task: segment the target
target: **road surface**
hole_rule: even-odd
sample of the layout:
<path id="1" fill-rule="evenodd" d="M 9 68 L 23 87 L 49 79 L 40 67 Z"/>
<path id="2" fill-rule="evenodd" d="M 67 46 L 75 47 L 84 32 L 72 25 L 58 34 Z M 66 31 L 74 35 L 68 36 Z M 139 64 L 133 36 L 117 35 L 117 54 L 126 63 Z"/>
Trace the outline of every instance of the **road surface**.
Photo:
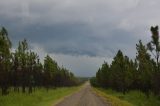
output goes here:
<path id="1" fill-rule="evenodd" d="M 68 97 L 67 97 L 62 101 L 55 106 L 111 106 L 101 97 L 100 97 L 94 93 L 91 89 L 91 87 L 88 81 L 81 90 L 76 93 L 75 93 L 72 95 Z"/>

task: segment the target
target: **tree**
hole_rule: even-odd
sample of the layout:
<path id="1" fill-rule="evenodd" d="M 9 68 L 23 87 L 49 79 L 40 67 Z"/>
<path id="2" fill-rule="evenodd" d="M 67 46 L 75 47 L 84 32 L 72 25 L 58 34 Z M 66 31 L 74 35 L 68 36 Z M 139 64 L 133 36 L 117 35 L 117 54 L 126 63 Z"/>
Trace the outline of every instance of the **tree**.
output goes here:
<path id="1" fill-rule="evenodd" d="M 57 66 L 57 63 L 54 61 L 53 60 L 48 54 L 45 58 L 44 63 L 44 73 L 45 77 L 44 78 L 44 82 L 45 86 L 47 89 L 47 91 L 49 87 L 52 83 L 53 85 L 54 80 L 53 82 L 53 78 L 55 78 L 54 74 L 56 70 L 55 70 Z"/>
<path id="2" fill-rule="evenodd" d="M 28 56 L 28 82 L 27 80 L 28 84 L 27 84 L 29 87 L 29 93 L 32 93 L 32 89 L 35 84 L 35 74 L 37 63 L 36 64 L 38 57 L 39 56 L 35 53 L 31 51 L 30 52 Z"/>
<path id="3" fill-rule="evenodd" d="M 29 58 L 28 57 L 29 54 L 28 49 L 28 44 L 26 39 L 24 39 L 21 43 L 20 41 L 18 47 L 16 51 L 18 55 L 19 61 L 18 72 L 20 72 L 20 79 L 21 83 L 20 81 L 22 87 L 22 91 L 24 94 L 25 91 L 25 89 L 27 86 L 28 81 L 27 83 L 28 79 L 27 81 L 28 78 L 28 72 L 27 74 L 28 67 L 28 63 L 27 63 Z"/>
<path id="4" fill-rule="evenodd" d="M 151 35 L 152 39 L 148 44 L 147 43 L 148 48 L 155 58 L 156 59 L 157 69 L 159 72 L 159 61 L 160 49 L 159 36 L 158 26 L 153 27 L 153 25 L 150 30 L 151 30 L 152 36 Z"/>
<path id="5" fill-rule="evenodd" d="M 128 80 L 127 71 L 130 71 L 128 70 L 127 69 L 127 65 L 129 64 L 126 64 L 126 59 L 128 59 L 124 57 L 122 52 L 120 50 L 116 53 L 118 54 L 115 56 L 113 61 L 111 65 L 111 69 L 112 73 L 110 78 L 112 88 L 118 91 L 122 91 L 125 95 L 125 93 L 127 89 L 127 85 L 129 85 L 127 81 Z"/>
<path id="6" fill-rule="evenodd" d="M 152 63 L 150 57 L 149 53 L 147 53 L 147 47 L 146 49 L 145 45 L 143 45 L 141 40 L 140 39 L 139 44 L 136 45 L 137 53 L 137 54 L 136 58 L 138 62 L 138 67 L 139 75 L 138 73 L 139 79 L 139 86 L 140 90 L 141 90 L 146 93 L 147 96 L 149 96 L 149 91 L 151 88 L 151 79 L 153 71 Z"/>
<path id="7" fill-rule="evenodd" d="M 159 62 L 160 50 L 159 35 L 159 30 L 158 26 L 153 27 L 153 25 L 150 30 L 151 30 L 152 36 L 151 35 L 152 39 L 148 44 L 147 43 L 148 48 L 156 60 L 156 68 L 154 73 L 154 77 L 151 79 L 154 81 L 152 81 L 154 93 L 156 94 L 160 94 L 160 82 L 159 84 L 160 76 L 160 68 L 159 70 L 160 63 Z"/>
<path id="8" fill-rule="evenodd" d="M 79 84 L 78 80 L 74 75 L 74 74 L 67 69 L 62 67 L 62 68 L 58 66 L 57 62 L 52 59 L 49 55 L 46 56 L 44 60 L 44 64 L 41 63 L 38 54 L 37 54 L 29 49 L 28 44 L 26 39 L 22 40 L 24 41 L 19 42 L 18 47 L 14 52 L 11 52 L 11 43 L 8 37 L 8 32 L 3 26 L 1 30 L 0 28 L 0 86 L 2 93 L 2 95 L 5 95 L 9 93 L 8 90 L 9 87 L 13 87 L 14 91 L 18 91 L 19 93 L 19 89 L 21 86 L 23 94 L 25 91 L 26 93 L 26 88 L 28 88 L 28 93 L 32 93 L 33 92 L 33 88 L 38 87 L 44 87 L 48 89 L 49 88 L 53 87 L 72 86 Z"/>
<path id="9" fill-rule="evenodd" d="M 11 84 L 14 88 L 14 91 L 18 91 L 19 93 L 19 88 L 21 84 L 21 78 L 20 80 L 21 77 L 20 64 L 21 66 L 19 54 L 17 50 L 16 49 L 15 53 L 12 53 L 12 63 L 11 76 L 10 81 L 11 79 Z"/>
<path id="10" fill-rule="evenodd" d="M 104 63 L 101 68 L 100 68 L 96 74 L 96 78 L 92 78 L 90 81 L 92 82 L 90 83 L 94 85 L 98 85 L 105 88 L 111 88 L 115 90 L 120 91 L 124 93 L 130 89 L 134 81 L 132 76 L 134 71 L 136 70 L 134 62 L 130 60 L 127 56 L 124 56 L 122 52 L 119 50 L 114 58 L 114 60 L 113 60 L 111 65 L 109 66 L 105 61 Z"/>
<path id="11" fill-rule="evenodd" d="M 110 69 L 109 71 L 109 66 L 107 62 L 104 62 L 102 65 L 102 66 L 98 71 L 96 75 L 97 79 L 97 80 L 101 86 L 106 88 L 107 86 L 108 88 L 109 80 L 109 73 Z"/>
<path id="12" fill-rule="evenodd" d="M 0 31 L 0 84 L 2 91 L 2 95 L 6 95 L 7 94 L 7 90 L 9 86 L 9 73 L 11 66 L 11 60 L 10 62 L 11 52 L 10 54 L 11 43 L 8 37 L 8 33 L 6 29 L 3 27 L 2 28 Z"/>

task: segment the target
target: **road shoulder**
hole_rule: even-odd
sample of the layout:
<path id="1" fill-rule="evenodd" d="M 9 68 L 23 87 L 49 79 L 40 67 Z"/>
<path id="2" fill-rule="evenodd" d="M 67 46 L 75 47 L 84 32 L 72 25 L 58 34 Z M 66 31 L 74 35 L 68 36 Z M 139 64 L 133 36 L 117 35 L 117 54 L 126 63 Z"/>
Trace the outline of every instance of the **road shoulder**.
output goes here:
<path id="1" fill-rule="evenodd" d="M 52 104 L 52 106 L 56 106 L 57 105 L 69 97 L 73 95 L 78 92 L 80 92 L 81 89 L 83 89 L 84 85 L 82 85 L 78 87 L 77 90 L 76 90 L 71 93 L 67 95 L 62 97 Z"/>
<path id="2" fill-rule="evenodd" d="M 108 106 L 133 106 L 133 105 L 126 101 L 122 100 L 121 100 L 118 98 L 111 95 L 109 95 L 105 93 L 98 88 L 96 88 L 92 87 L 94 93 L 95 93 L 100 96 L 100 97 L 106 101 L 108 101 L 106 102 L 110 105 Z"/>

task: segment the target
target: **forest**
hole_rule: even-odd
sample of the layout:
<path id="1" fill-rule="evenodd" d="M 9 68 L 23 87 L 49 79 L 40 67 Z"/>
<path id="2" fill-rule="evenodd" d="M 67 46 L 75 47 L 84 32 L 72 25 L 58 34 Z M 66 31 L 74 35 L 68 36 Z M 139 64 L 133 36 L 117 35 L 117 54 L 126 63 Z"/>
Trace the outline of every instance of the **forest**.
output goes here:
<path id="1" fill-rule="evenodd" d="M 11 41 L 10 40 L 8 34 L 8 32 L 3 26 L 0 30 L 0 88 L 2 95 L 6 95 L 9 94 L 10 88 L 14 89 L 14 92 L 21 92 L 25 93 L 26 92 L 31 93 L 37 89 L 35 88 L 46 88 L 47 91 L 51 88 L 70 86 L 74 86 L 79 84 L 79 83 L 78 79 L 74 76 L 74 74 L 67 69 L 63 67 L 58 66 L 57 61 L 53 60 L 48 54 L 44 59 L 43 65 L 37 53 L 30 49 L 26 39 L 23 39 L 25 40 L 19 42 L 17 47 L 16 50 L 13 50 Z"/>
<path id="2" fill-rule="evenodd" d="M 96 75 L 96 77 L 91 78 L 90 83 L 91 81 L 92 86 L 98 87 L 102 87 L 106 89 L 109 88 L 119 92 L 121 92 L 124 94 L 132 90 L 137 90 L 142 92 L 145 93 L 145 94 L 148 98 L 152 92 L 155 96 L 160 96 L 160 82 L 159 84 L 160 78 L 160 61 L 159 63 L 160 50 L 159 31 L 158 26 L 153 27 L 153 25 L 150 29 L 151 33 L 151 40 L 146 45 L 142 43 L 141 39 L 136 45 L 136 57 L 135 59 L 131 59 L 127 56 L 123 54 L 121 50 L 118 51 L 116 55 L 113 59 L 112 63 L 110 65 L 106 62 L 104 62 L 97 72 Z"/>

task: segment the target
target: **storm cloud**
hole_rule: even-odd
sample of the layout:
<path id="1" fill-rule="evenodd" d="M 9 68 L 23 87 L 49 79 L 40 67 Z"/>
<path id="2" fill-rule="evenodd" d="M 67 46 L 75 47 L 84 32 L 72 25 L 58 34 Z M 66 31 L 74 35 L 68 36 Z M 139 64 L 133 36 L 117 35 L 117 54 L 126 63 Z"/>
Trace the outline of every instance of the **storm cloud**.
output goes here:
<path id="1" fill-rule="evenodd" d="M 8 29 L 10 37 L 13 42 L 13 46 L 15 49 L 17 42 L 25 38 L 29 41 L 31 48 L 37 52 L 43 58 L 47 54 L 52 55 L 58 62 L 58 63 L 67 67 L 73 71 L 76 75 L 85 76 L 93 76 L 98 68 L 105 60 L 110 63 L 117 50 L 120 49 L 127 55 L 132 58 L 134 58 L 136 52 L 135 45 L 140 38 L 144 42 L 149 41 L 150 37 L 149 29 L 151 25 L 159 25 L 160 21 L 159 9 L 160 9 L 159 5 L 160 1 L 158 0 L 147 1 L 145 0 L 79 0 L 10 0 L 0 0 L 0 25 L 4 26 Z"/>

